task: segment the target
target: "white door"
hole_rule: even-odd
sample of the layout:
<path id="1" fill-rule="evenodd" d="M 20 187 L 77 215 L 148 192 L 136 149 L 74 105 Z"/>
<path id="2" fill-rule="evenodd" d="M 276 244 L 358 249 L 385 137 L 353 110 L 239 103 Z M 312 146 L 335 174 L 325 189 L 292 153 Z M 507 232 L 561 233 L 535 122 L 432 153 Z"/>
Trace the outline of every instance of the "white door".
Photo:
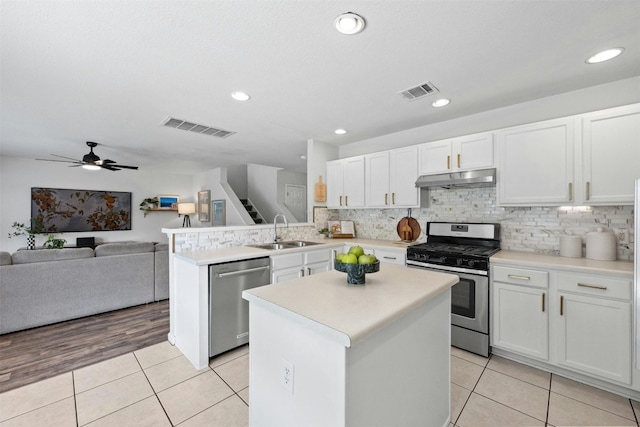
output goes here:
<path id="1" fill-rule="evenodd" d="M 366 178 L 365 182 L 366 192 L 366 203 L 367 207 L 388 207 L 390 203 L 389 176 L 389 152 L 382 152 L 366 156 L 366 162 L 365 166 Z"/>
<path id="2" fill-rule="evenodd" d="M 296 220 L 291 222 L 305 222 L 306 218 L 306 186 L 290 184 L 285 184 L 285 205 L 289 211 L 293 214 Z"/>
<path id="3" fill-rule="evenodd" d="M 419 204 L 419 191 L 415 186 L 415 182 L 418 177 L 418 150 L 415 146 L 390 151 L 390 171 L 391 207 L 417 207 Z"/>

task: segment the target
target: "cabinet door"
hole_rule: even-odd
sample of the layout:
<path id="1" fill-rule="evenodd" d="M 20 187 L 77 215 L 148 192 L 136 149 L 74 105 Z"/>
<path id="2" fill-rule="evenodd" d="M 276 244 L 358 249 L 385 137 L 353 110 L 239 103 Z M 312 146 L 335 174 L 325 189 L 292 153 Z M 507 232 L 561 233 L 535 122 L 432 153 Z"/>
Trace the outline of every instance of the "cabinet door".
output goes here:
<path id="1" fill-rule="evenodd" d="M 390 176 L 389 161 L 389 152 L 382 152 L 365 156 L 366 162 L 365 168 L 366 172 L 366 178 L 365 182 L 366 190 L 366 203 L 367 207 L 388 207 L 391 201 L 390 196 L 389 180 Z"/>
<path id="2" fill-rule="evenodd" d="M 304 270 L 301 265 L 300 267 L 285 269 L 272 272 L 272 278 L 271 283 L 274 284 L 296 279 L 304 276 Z"/>
<path id="3" fill-rule="evenodd" d="M 343 159 L 343 184 L 344 194 L 343 207 L 353 208 L 356 207 L 365 207 L 365 160 L 363 156 L 353 158 Z"/>
<path id="4" fill-rule="evenodd" d="M 448 172 L 451 170 L 451 140 L 446 140 L 444 141 L 437 141 L 423 144 L 419 146 L 419 175 L 424 175 Z"/>
<path id="5" fill-rule="evenodd" d="M 631 303 L 564 293 L 558 293 L 561 299 L 559 312 L 555 317 L 557 321 L 557 350 L 558 364 L 568 368 L 624 384 L 631 384 Z"/>
<path id="6" fill-rule="evenodd" d="M 547 290 L 538 289 L 517 285 L 511 285 L 498 282 L 493 282 L 493 294 L 492 324 L 493 330 L 491 338 L 493 346 L 512 351 L 541 360 L 548 360 L 548 343 L 549 339 L 548 328 L 548 297 Z"/>
<path id="7" fill-rule="evenodd" d="M 322 262 L 318 263 L 314 263 L 308 264 L 305 267 L 304 271 L 304 275 L 307 276 L 324 272 L 330 271 L 331 269 L 331 264 L 327 262 Z"/>
<path id="8" fill-rule="evenodd" d="M 640 178 L 640 105 L 633 105 L 611 109 L 595 113 L 587 114 L 582 117 L 582 155 L 583 185 L 580 190 L 585 204 L 633 204 L 634 198 L 634 180 Z"/>
<path id="9" fill-rule="evenodd" d="M 455 170 L 470 170 L 475 169 L 490 168 L 494 166 L 494 145 L 492 133 L 472 135 L 453 139 L 453 165 Z"/>
<path id="10" fill-rule="evenodd" d="M 389 160 L 390 164 L 389 185 L 391 192 L 391 198 L 390 202 L 392 207 L 417 207 L 419 204 L 419 190 L 415 187 L 415 183 L 418 177 L 418 146 L 407 147 L 407 148 L 391 150 Z"/>
<path id="11" fill-rule="evenodd" d="M 561 205 L 572 204 L 574 200 L 574 118 L 547 121 L 497 132 L 499 161 L 498 174 L 498 200 L 500 205 Z"/>
<path id="12" fill-rule="evenodd" d="M 336 161 L 327 162 L 326 166 L 327 188 L 327 206 L 330 208 L 338 208 L 342 206 L 343 198 L 343 170 L 342 161 L 338 160 Z"/>

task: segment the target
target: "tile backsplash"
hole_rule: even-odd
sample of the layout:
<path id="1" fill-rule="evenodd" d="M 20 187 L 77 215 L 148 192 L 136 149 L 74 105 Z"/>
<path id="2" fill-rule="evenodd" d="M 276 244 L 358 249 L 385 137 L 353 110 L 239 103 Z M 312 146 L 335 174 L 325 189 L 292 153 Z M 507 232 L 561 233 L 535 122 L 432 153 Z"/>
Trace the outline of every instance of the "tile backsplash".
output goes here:
<path id="1" fill-rule="evenodd" d="M 501 245 L 503 249 L 553 254 L 559 254 L 559 239 L 562 234 L 573 234 L 582 236 L 600 227 L 613 230 L 629 230 L 630 240 L 628 244 L 619 243 L 617 249 L 619 260 L 633 260 L 634 227 L 633 222 L 633 206 L 571 207 L 564 208 L 552 207 L 503 207 L 496 205 L 496 187 L 449 189 L 430 189 L 425 193 L 429 198 L 429 208 L 413 209 L 412 214 L 419 222 L 422 228 L 421 239 L 425 238 L 425 229 L 427 221 L 464 222 L 493 222 L 501 224 Z M 396 231 L 397 222 L 408 213 L 407 209 L 354 209 L 350 210 L 327 210 L 327 220 L 354 220 L 357 237 L 374 239 L 395 240 L 399 238 Z M 326 225 L 316 222 L 316 227 L 321 228 Z"/>

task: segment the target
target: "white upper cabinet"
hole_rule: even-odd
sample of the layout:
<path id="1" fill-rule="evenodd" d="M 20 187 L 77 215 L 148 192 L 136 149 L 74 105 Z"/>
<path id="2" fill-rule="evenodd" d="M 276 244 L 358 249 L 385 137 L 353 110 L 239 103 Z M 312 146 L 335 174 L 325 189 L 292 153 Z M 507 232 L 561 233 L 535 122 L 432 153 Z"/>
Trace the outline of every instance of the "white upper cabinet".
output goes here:
<path id="1" fill-rule="evenodd" d="M 582 144 L 581 148 L 582 184 L 579 190 L 579 201 L 586 205 L 632 204 L 634 200 L 634 180 L 640 178 L 640 105 L 636 104 L 582 115 Z"/>
<path id="2" fill-rule="evenodd" d="M 419 206 L 419 190 L 414 186 L 418 176 L 418 146 L 412 146 L 404 148 L 366 155 L 366 177 L 365 181 L 366 193 L 366 206 L 373 208 L 395 207 L 400 208 Z"/>
<path id="3" fill-rule="evenodd" d="M 420 146 L 419 159 L 419 175 L 426 175 L 442 173 L 475 169 L 480 169 L 493 167 L 494 163 L 494 146 L 492 133 L 483 133 L 454 138 L 449 140 L 438 141 L 422 144 Z"/>
<path id="4" fill-rule="evenodd" d="M 503 205 L 563 205 L 572 204 L 574 199 L 574 118 L 563 118 L 497 131 L 498 157 L 498 202 Z"/>
<path id="5" fill-rule="evenodd" d="M 327 206 L 330 208 L 356 208 L 365 206 L 365 189 L 364 185 L 365 175 L 365 160 L 364 156 L 359 156 L 328 162 L 327 163 Z"/>

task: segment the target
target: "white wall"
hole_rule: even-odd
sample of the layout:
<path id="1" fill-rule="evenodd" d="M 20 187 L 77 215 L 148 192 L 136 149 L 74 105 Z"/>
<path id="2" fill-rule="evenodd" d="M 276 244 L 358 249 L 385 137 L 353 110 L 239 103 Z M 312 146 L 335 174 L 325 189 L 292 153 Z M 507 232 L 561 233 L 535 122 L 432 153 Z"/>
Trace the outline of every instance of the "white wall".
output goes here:
<path id="1" fill-rule="evenodd" d="M 248 164 L 247 168 L 248 172 L 248 196 L 252 203 L 263 217 L 266 222 L 272 222 L 275 215 L 280 212 L 277 202 L 277 171 L 282 168 L 253 164 Z"/>
<path id="2" fill-rule="evenodd" d="M 531 101 L 443 122 L 402 131 L 341 146 L 339 150 L 340 158 L 348 157 L 449 138 L 556 118 L 640 102 L 640 77 L 632 78 Z"/>
<path id="3" fill-rule="evenodd" d="M 69 168 L 66 164 L 11 157 L 0 157 L 0 250 L 12 252 L 26 245 L 26 237 L 21 236 L 9 239 L 7 234 L 13 231 L 11 224 L 15 221 L 29 224 L 31 187 L 40 187 L 132 192 L 132 231 L 109 231 L 59 234 L 59 237 L 67 240 L 67 244 L 75 244 L 76 237 L 95 237 L 97 242 L 107 242 L 131 240 L 166 242 L 166 236 L 161 232 L 161 228 L 180 226 L 182 220 L 178 218 L 176 212 L 153 212 L 145 216 L 138 206 L 143 199 L 161 194 L 176 194 L 186 198 L 192 197 L 193 177 L 189 175 L 148 172 L 143 169 L 136 171 L 125 170 L 114 172 L 105 170 L 95 171 L 88 171 L 81 168 Z M 36 244 L 41 245 L 46 237 L 38 236 Z"/>
<path id="4" fill-rule="evenodd" d="M 227 166 L 227 182 L 234 191 L 238 197 L 238 198 L 243 199 L 247 198 L 248 191 L 247 178 L 247 165 L 237 165 L 233 166 Z"/>
<path id="5" fill-rule="evenodd" d="M 231 226 L 244 225 L 252 225 L 254 222 L 241 203 L 238 196 L 228 183 L 228 168 L 216 168 L 205 172 L 197 174 L 194 178 L 194 185 L 193 192 L 196 202 L 198 190 L 210 190 L 211 194 L 211 201 L 216 200 L 225 200 L 225 225 Z M 197 213 L 191 219 L 192 227 L 208 227 L 212 226 L 212 221 L 204 223 L 199 222 Z"/>

